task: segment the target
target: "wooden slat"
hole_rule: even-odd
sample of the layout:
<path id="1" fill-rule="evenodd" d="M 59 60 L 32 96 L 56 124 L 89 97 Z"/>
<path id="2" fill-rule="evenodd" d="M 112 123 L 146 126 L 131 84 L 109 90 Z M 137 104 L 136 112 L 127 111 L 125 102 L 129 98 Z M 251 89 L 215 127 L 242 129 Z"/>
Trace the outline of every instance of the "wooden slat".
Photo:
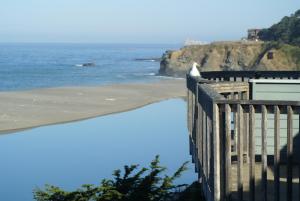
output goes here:
<path id="1" fill-rule="evenodd" d="M 190 110 L 190 91 L 191 90 L 187 89 L 187 122 L 189 134 L 190 134 L 190 113 L 191 115 Z"/>
<path id="2" fill-rule="evenodd" d="M 191 118 L 191 129 L 192 137 L 194 140 L 194 124 L 195 120 L 194 122 L 195 112 L 195 95 L 193 91 L 191 94 L 191 113 L 192 111 L 191 115 L 192 113 Z"/>
<path id="3" fill-rule="evenodd" d="M 199 145 L 199 126 L 200 128 L 199 121 L 199 110 L 200 104 L 198 103 L 198 99 L 197 97 L 199 96 L 195 96 L 196 99 L 195 104 L 196 109 L 195 110 L 195 118 L 194 122 L 195 132 L 195 171 L 199 174 L 200 170 L 199 172 L 199 149 L 198 151 Z"/>
<path id="4" fill-rule="evenodd" d="M 207 159 L 206 168 L 207 172 L 206 173 L 209 183 L 213 182 L 210 178 L 211 169 L 210 168 L 210 164 L 211 150 L 212 152 L 211 147 L 211 142 L 212 144 L 211 139 L 212 131 L 211 118 L 210 120 L 209 115 L 207 115 L 207 121 L 206 119 L 207 127 Z"/>
<path id="5" fill-rule="evenodd" d="M 189 152 L 192 157 L 192 148 L 193 150 L 192 145 L 192 140 L 190 134 L 189 137 Z M 193 161 L 193 156 L 192 159 Z"/>
<path id="6" fill-rule="evenodd" d="M 223 93 L 236 92 L 244 92 L 249 90 L 249 83 L 241 82 L 238 83 L 234 82 L 219 82 L 215 83 L 211 83 L 210 86 L 219 93 Z"/>
<path id="7" fill-rule="evenodd" d="M 245 112 L 244 113 L 244 117 L 243 115 L 244 123 L 244 148 L 245 158 L 244 158 L 247 163 L 248 163 L 249 159 L 249 113 Z M 249 94 L 247 90 L 245 93 L 244 91 L 242 95 L 243 99 L 244 100 L 248 100 L 249 98 Z"/>
<path id="8" fill-rule="evenodd" d="M 203 123 L 202 124 L 203 118 L 203 110 L 201 105 L 199 103 L 198 112 L 198 118 L 199 116 L 198 123 L 199 127 L 198 128 L 198 135 L 199 139 L 197 140 L 199 140 L 198 147 L 198 153 L 200 169 L 202 168 L 203 164 L 203 131 L 202 127 Z M 201 172 L 201 171 L 202 170 L 198 171 Z"/>
<path id="9" fill-rule="evenodd" d="M 262 151 L 261 155 L 262 159 L 262 174 L 261 172 L 262 178 L 262 195 L 263 201 L 267 201 L 267 109 L 265 105 L 262 105 L 262 127 L 261 125 L 262 131 L 262 137 L 261 135 L 262 143 Z"/>
<path id="10" fill-rule="evenodd" d="M 254 105 L 259 106 L 263 105 L 272 106 L 276 105 L 281 106 L 286 106 L 291 105 L 296 106 L 300 106 L 300 101 L 288 101 L 270 100 L 233 100 L 219 99 L 215 101 L 215 102 L 219 104 L 233 104 L 250 105 Z M 296 111 L 299 111 L 299 107 L 298 110 Z"/>
<path id="11" fill-rule="evenodd" d="M 188 121 L 189 133 L 191 136 L 192 128 L 192 93 L 189 89 L 188 92 Z"/>
<path id="12" fill-rule="evenodd" d="M 213 146 L 211 147 L 213 150 L 213 162 L 212 166 L 214 170 L 213 171 L 214 179 L 213 177 L 214 183 L 214 201 L 220 201 L 221 197 L 220 189 L 220 127 L 219 110 L 219 106 L 216 104 L 214 104 L 213 107 L 213 118 L 212 122 L 213 126 Z"/>
<path id="13" fill-rule="evenodd" d="M 237 137 L 238 133 L 238 114 L 237 110 L 238 112 L 238 107 L 236 107 L 231 109 L 235 109 L 235 112 L 233 113 L 234 115 L 234 141 L 233 139 L 234 143 L 234 151 L 237 152 L 237 145 L 238 141 Z M 238 99 L 238 94 L 233 94 L 233 99 L 236 100 Z M 236 103 L 235 105 L 237 105 Z"/>
<path id="14" fill-rule="evenodd" d="M 231 198 L 231 109 L 230 105 L 226 104 L 225 107 L 225 198 L 226 200 L 230 200 Z"/>
<path id="15" fill-rule="evenodd" d="M 274 193 L 275 201 L 279 201 L 280 199 L 280 164 L 279 166 L 280 160 L 280 111 L 278 106 L 274 106 L 274 147 Z"/>
<path id="16" fill-rule="evenodd" d="M 203 172 L 205 176 L 206 177 L 207 177 L 207 173 L 206 169 L 207 165 L 206 166 L 207 162 L 207 151 L 208 153 L 207 148 L 207 122 L 206 124 L 207 118 L 206 113 L 204 109 L 202 110 L 203 112 L 202 123 L 203 143 L 202 149 L 203 155 Z"/>
<path id="17" fill-rule="evenodd" d="M 293 110 L 291 106 L 288 106 L 287 109 L 288 113 L 287 118 L 287 201 L 292 201 L 292 194 L 293 196 L 292 185 L 293 167 Z"/>
<path id="18" fill-rule="evenodd" d="M 238 141 L 237 145 L 238 159 L 238 168 L 237 172 L 238 180 L 238 199 L 239 201 L 243 201 L 243 134 L 244 130 L 243 125 L 243 109 L 241 105 L 239 104 L 237 105 L 238 115 L 238 136 L 237 134 Z"/>
<path id="19" fill-rule="evenodd" d="M 219 105 L 219 126 L 220 140 L 219 138 L 220 144 L 220 183 L 220 195 L 221 199 L 224 198 L 225 194 L 225 164 L 226 166 L 225 149 L 225 128 L 226 123 L 225 120 L 225 108 L 223 105 Z"/>
<path id="20" fill-rule="evenodd" d="M 249 154 L 250 166 L 249 177 L 250 197 L 250 201 L 255 201 L 255 109 L 253 105 L 251 105 L 249 109 Z"/>
<path id="21" fill-rule="evenodd" d="M 191 120 L 191 131 L 193 140 L 195 140 L 194 131 L 195 133 L 194 125 L 195 127 L 194 123 L 195 123 L 194 119 L 195 115 L 195 97 L 194 93 L 191 93 L 191 113 L 192 111 Z"/>

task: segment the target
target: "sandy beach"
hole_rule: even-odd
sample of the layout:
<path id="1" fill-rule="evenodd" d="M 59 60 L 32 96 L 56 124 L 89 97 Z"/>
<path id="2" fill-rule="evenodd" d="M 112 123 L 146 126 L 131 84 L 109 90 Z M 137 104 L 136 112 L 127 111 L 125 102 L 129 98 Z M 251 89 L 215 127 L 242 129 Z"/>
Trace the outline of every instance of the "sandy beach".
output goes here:
<path id="1" fill-rule="evenodd" d="M 0 92 L 0 131 L 1 133 L 47 125 L 68 122 L 104 115 L 126 111 L 140 107 L 149 104 L 171 98 L 180 98 L 184 97 L 186 93 L 184 80 L 165 80 L 163 81 L 148 83 L 122 84 L 90 87 L 67 87 L 57 88 L 39 89 L 26 91 L 8 92 Z"/>

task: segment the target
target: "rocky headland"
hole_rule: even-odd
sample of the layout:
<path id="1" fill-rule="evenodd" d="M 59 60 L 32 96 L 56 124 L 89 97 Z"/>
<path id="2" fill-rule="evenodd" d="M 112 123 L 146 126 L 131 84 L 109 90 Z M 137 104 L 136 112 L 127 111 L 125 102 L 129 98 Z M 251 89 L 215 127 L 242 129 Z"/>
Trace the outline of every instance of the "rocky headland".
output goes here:
<path id="1" fill-rule="evenodd" d="M 255 30 L 254 35 L 248 31 L 248 39 L 239 41 L 227 42 L 217 42 L 206 44 L 190 45 L 175 51 L 167 51 L 162 57 L 159 74 L 169 76 L 184 77 L 193 62 L 197 62 L 200 65 L 201 71 L 219 71 L 242 70 L 300 70 L 300 10 L 297 10 L 294 14 L 284 17 L 277 23 L 268 28 Z"/>
<path id="2" fill-rule="evenodd" d="M 219 71 L 242 70 L 300 70 L 300 47 L 282 43 L 274 42 L 236 41 L 231 42 L 214 42 L 210 44 L 202 45 L 197 45 L 187 46 L 175 51 L 166 51 L 162 58 L 160 66 L 159 74 L 163 75 L 179 77 L 184 77 L 193 62 L 197 62 L 200 66 L 200 71 Z"/>

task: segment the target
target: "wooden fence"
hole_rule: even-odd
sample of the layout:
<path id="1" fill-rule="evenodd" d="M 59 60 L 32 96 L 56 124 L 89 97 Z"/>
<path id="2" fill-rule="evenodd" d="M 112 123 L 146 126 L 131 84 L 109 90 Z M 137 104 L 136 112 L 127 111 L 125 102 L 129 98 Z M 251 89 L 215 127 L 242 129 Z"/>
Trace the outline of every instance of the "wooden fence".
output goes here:
<path id="1" fill-rule="evenodd" d="M 187 76 L 188 100 L 188 128 L 190 135 L 190 151 L 195 165 L 195 169 L 198 173 L 206 201 L 233 200 L 261 200 L 265 201 L 270 200 L 285 200 L 289 201 L 296 200 L 300 200 L 300 179 L 299 174 L 300 170 L 299 157 L 296 158 L 294 153 L 295 147 L 300 147 L 299 141 L 296 141 L 293 135 L 293 124 L 300 122 L 298 117 L 295 123 L 295 116 L 300 116 L 300 102 L 296 101 L 277 101 L 249 100 L 249 93 L 250 89 L 248 81 L 249 79 L 243 71 L 239 77 L 239 72 L 231 73 L 236 77 L 219 77 L 224 72 L 209 72 L 205 76 L 210 77 L 210 81 L 206 79 Z M 300 73 L 296 72 L 294 76 L 287 76 L 286 72 L 281 73 L 268 74 L 260 73 L 265 78 L 274 79 L 284 77 L 291 79 L 299 79 Z M 274 153 L 267 153 L 268 139 L 267 132 L 270 127 L 270 122 L 273 122 L 272 129 L 274 133 L 271 140 L 274 146 Z M 285 152 L 282 152 L 280 144 L 280 133 L 283 128 L 287 130 L 286 134 L 287 140 Z M 257 147 L 255 137 L 257 129 L 260 129 L 260 153 L 256 152 Z M 285 122 L 280 119 L 281 115 L 286 115 L 287 119 Z M 286 161 L 281 160 L 285 157 L 282 153 L 286 154 Z M 212 78 L 214 73 L 217 79 Z"/>

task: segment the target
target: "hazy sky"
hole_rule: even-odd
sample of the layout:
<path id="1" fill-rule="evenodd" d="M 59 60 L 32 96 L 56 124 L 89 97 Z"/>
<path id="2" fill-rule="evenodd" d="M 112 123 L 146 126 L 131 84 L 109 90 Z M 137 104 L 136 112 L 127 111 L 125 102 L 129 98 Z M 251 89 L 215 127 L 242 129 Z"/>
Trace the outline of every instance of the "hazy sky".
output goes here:
<path id="1" fill-rule="evenodd" d="M 188 38 L 206 41 L 219 40 L 227 40 L 238 39 L 246 35 L 246 29 L 256 27 L 267 27 L 280 20 L 283 16 L 291 14 L 300 8 L 300 0 L 0 0 L 0 42 L 96 42 L 117 43 L 121 42 L 126 43 L 181 43 Z"/>

